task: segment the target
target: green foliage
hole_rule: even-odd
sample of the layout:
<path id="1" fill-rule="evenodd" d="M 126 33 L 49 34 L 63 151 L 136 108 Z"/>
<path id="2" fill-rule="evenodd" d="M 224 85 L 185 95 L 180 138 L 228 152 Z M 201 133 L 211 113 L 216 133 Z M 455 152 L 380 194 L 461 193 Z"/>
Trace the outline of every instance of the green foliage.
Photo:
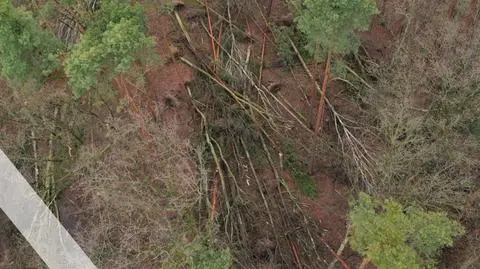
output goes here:
<path id="1" fill-rule="evenodd" d="M 344 54 L 352 52 L 356 52 L 360 44 L 359 38 L 356 34 L 356 31 L 360 31 L 367 30 L 370 23 L 371 17 L 377 13 L 375 1 L 371 0 L 305 0 L 303 9 L 300 12 L 296 19 L 299 29 L 306 35 L 308 42 L 308 49 L 313 55 L 316 51 L 317 44 L 326 51 Z"/>
<path id="2" fill-rule="evenodd" d="M 75 46 L 66 61 L 65 71 L 69 79 L 69 83 L 73 90 L 75 97 L 80 97 L 97 84 L 101 77 L 110 80 L 119 74 L 128 71 L 132 64 L 137 60 L 146 61 L 148 57 L 153 55 L 154 41 L 151 37 L 147 37 L 147 31 L 144 20 L 142 8 L 138 5 L 132 5 L 126 1 L 116 2 L 118 1 L 102 1 L 101 9 L 94 14 L 94 18 L 87 27 L 87 30 L 79 44 Z"/>
<path id="3" fill-rule="evenodd" d="M 217 250 L 203 246 L 196 251 L 192 264 L 192 269 L 227 269 L 231 268 L 232 261 L 232 257 L 229 249 Z"/>
<path id="4" fill-rule="evenodd" d="M 278 56 L 280 56 L 284 63 L 288 66 L 292 66 L 296 57 L 295 52 L 290 43 L 291 39 L 299 48 L 300 52 L 304 58 L 308 58 L 309 54 L 305 49 L 306 44 L 305 36 L 301 33 L 297 32 L 291 27 L 281 26 L 273 29 L 276 43 L 276 48 Z"/>
<path id="5" fill-rule="evenodd" d="M 349 73 L 348 73 L 347 69 L 348 65 L 347 64 L 344 60 L 340 59 L 334 59 L 336 60 L 332 61 L 331 68 L 331 73 L 335 76 L 343 78 L 346 78 Z"/>
<path id="6" fill-rule="evenodd" d="M 289 170 L 297 185 L 301 192 L 310 197 L 314 198 L 318 196 L 317 186 L 316 185 L 315 180 L 308 172 L 308 165 L 303 161 L 298 159 L 298 158 L 290 147 L 286 147 L 283 164 L 285 168 Z"/>
<path id="7" fill-rule="evenodd" d="M 37 19 L 41 21 L 46 21 L 51 20 L 55 18 L 57 12 L 55 4 L 53 1 L 47 1 L 46 3 L 41 6 L 38 12 Z"/>
<path id="8" fill-rule="evenodd" d="M 439 253 L 442 247 L 453 245 L 453 238 L 464 233 L 463 227 L 455 221 L 451 220 L 443 213 L 427 212 L 415 207 L 406 208 L 392 200 L 379 201 L 361 192 L 357 202 L 351 204 L 349 219 L 353 228 L 350 236 L 352 248 L 373 261 L 378 267 L 391 269 L 400 268 L 430 268 L 434 266 L 434 259 Z"/>
<path id="9" fill-rule="evenodd" d="M 171 2 L 167 1 L 167 2 L 161 4 L 160 10 L 163 14 L 168 15 L 172 14 L 175 9 L 173 2 Z"/>
<path id="10" fill-rule="evenodd" d="M 68 5 L 72 5 L 76 3 L 76 1 L 74 0 L 62 0 L 59 2 L 63 2 L 61 3 Z"/>
<path id="11" fill-rule="evenodd" d="M 232 265 L 232 255 L 229 249 L 220 249 L 207 246 L 199 239 L 195 239 L 195 240 L 187 244 L 180 246 L 176 246 L 176 248 L 169 251 L 172 256 L 169 262 L 163 265 L 164 268 L 181 268 L 186 267 L 194 269 L 229 269 Z"/>
<path id="12" fill-rule="evenodd" d="M 15 84 L 22 83 L 28 80 L 38 80 L 50 74 L 59 64 L 56 54 L 60 46 L 60 42 L 55 38 L 53 34 L 43 30 L 35 21 L 31 13 L 21 8 L 15 8 L 10 0 L 0 0 L 0 72 L 1 76 Z"/>
<path id="13" fill-rule="evenodd" d="M 214 239 L 214 235 L 209 232 L 203 232 L 198 230 L 198 225 L 197 221 L 191 212 L 186 212 L 183 216 L 181 226 L 176 228 L 181 228 L 185 234 L 192 236 L 196 235 L 193 240 L 187 242 L 180 238 L 167 247 L 169 255 L 168 261 L 163 264 L 162 268 L 170 268 L 174 269 L 179 268 L 206 269 L 228 269 L 232 267 L 233 257 L 230 249 L 222 246 Z"/>
<path id="14" fill-rule="evenodd" d="M 472 121 L 469 126 L 470 133 L 478 139 L 480 140 L 480 119 L 476 119 Z"/>

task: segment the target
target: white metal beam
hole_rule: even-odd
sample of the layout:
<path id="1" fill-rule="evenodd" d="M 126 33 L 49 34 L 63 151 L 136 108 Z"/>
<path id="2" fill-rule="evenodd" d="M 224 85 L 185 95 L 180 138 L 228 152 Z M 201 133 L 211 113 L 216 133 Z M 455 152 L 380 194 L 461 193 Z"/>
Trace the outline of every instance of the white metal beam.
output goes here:
<path id="1" fill-rule="evenodd" d="M 50 269 L 96 269 L 95 266 L 88 257 L 38 195 L 4 153 L 0 149 L 0 207 L 10 219 Z"/>

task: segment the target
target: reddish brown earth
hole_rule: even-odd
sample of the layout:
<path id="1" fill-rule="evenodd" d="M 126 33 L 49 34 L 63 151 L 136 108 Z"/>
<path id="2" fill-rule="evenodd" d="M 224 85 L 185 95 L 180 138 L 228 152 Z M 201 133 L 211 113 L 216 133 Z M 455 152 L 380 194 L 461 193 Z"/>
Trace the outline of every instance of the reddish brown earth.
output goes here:
<path id="1" fill-rule="evenodd" d="M 175 41 L 179 39 L 178 28 L 173 23 L 172 17 L 159 13 L 156 9 L 148 10 L 147 19 L 147 25 L 149 29 L 149 33 L 154 36 L 157 42 L 156 50 L 164 64 L 149 70 L 146 74 L 147 79 L 146 90 L 146 94 L 144 99 L 149 105 L 149 110 L 153 110 L 157 119 L 168 123 L 175 130 L 180 138 L 188 139 L 192 131 L 192 117 L 193 113 L 188 96 L 185 85 L 189 82 L 195 79 L 195 74 L 190 67 L 179 61 L 178 57 L 181 53 L 181 47 L 175 45 Z"/>
<path id="2" fill-rule="evenodd" d="M 361 33 L 362 42 L 366 49 L 366 53 L 372 58 L 377 60 L 386 59 L 391 55 L 393 46 L 394 36 L 393 32 L 389 30 L 379 22 L 379 17 L 375 17 L 372 21 L 371 27 L 370 31 Z M 403 20 L 398 22 L 399 24 L 403 22 Z"/>

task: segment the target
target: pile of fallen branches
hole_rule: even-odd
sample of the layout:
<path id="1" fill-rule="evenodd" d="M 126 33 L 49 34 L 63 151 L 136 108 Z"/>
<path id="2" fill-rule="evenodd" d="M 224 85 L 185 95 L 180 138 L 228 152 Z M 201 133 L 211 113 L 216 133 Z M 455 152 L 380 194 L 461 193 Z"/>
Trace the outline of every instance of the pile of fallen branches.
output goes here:
<path id="1" fill-rule="evenodd" d="M 203 197 L 200 207 L 205 214 L 201 216 L 214 231 L 222 233 L 234 251 L 236 264 L 242 268 L 256 268 L 263 265 L 276 265 L 287 268 L 301 268 L 305 267 L 320 268 L 326 267 L 335 256 L 332 249 L 321 239 L 322 230 L 304 214 L 282 171 L 282 138 L 285 134 L 285 129 L 296 128 L 312 136 L 316 133 L 309 128 L 306 118 L 297 111 L 285 100 L 277 96 L 265 85 L 261 83 L 262 71 L 265 48 L 272 37 L 265 31 L 263 40 L 256 40 L 236 25 L 234 15 L 239 15 L 238 4 L 228 0 L 216 6 L 209 1 L 199 2 L 206 10 L 206 19 L 200 22 L 206 36 L 210 41 L 210 53 L 206 55 L 200 51 L 178 12 L 174 10 L 174 16 L 187 41 L 192 56 L 185 56 L 180 59 L 199 73 L 199 78 L 188 86 L 188 92 L 201 123 L 203 146 L 198 148 L 198 156 Z M 337 113 L 326 97 L 326 102 L 334 113 L 339 138 L 346 147 L 353 149 L 359 163 L 365 162 L 365 150 L 352 133 L 348 131 L 347 120 Z M 262 48 L 260 70 L 252 70 L 249 66 L 253 52 L 253 42 L 261 42 Z M 248 37 L 246 42 L 239 35 Z"/>

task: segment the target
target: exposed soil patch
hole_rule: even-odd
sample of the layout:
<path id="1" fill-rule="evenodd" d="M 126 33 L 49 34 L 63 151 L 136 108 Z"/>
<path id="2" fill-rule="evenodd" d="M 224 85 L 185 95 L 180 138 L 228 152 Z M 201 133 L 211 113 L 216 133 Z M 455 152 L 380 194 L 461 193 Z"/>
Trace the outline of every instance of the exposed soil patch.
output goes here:
<path id="1" fill-rule="evenodd" d="M 348 191 L 346 186 L 341 184 L 335 183 L 333 179 L 326 174 L 320 173 L 314 175 L 317 184 L 318 198 L 313 200 L 311 199 L 306 199 L 306 202 L 310 202 L 311 206 L 310 210 L 314 213 L 315 217 L 326 231 L 324 237 L 326 241 L 334 246 L 343 240 L 345 236 L 347 220 L 346 215 L 348 211 L 348 205 L 347 201 L 348 195 Z"/>
<path id="2" fill-rule="evenodd" d="M 384 23 L 380 22 L 380 19 L 377 15 L 372 21 L 370 31 L 360 33 L 362 40 L 362 44 L 365 48 L 367 55 L 376 60 L 382 60 L 387 59 L 391 56 L 392 52 L 393 46 L 395 39 L 394 31 L 399 33 L 402 26 L 401 26 L 404 22 L 403 18 L 393 24 L 392 22 L 392 27 L 396 29 L 393 30 L 395 31 L 389 30 L 384 25 Z"/>
<path id="3" fill-rule="evenodd" d="M 191 127 L 192 115 L 193 111 L 191 108 L 185 86 L 186 83 L 194 79 L 194 74 L 192 70 L 184 64 L 179 62 L 173 62 L 169 64 L 147 73 L 148 85 L 147 83 L 148 99 L 155 108 L 159 120 L 165 122 L 174 129 L 176 129 L 179 136 L 184 138 L 188 138 L 192 131 Z"/>
<path id="4" fill-rule="evenodd" d="M 179 39 L 179 31 L 174 24 L 172 16 L 162 15 L 157 10 L 153 9 L 148 12 L 147 23 L 150 33 L 154 36 L 157 41 L 157 51 L 164 63 L 163 65 L 147 72 L 147 83 L 146 87 L 147 93 L 144 100 L 149 103 L 150 110 L 154 110 L 158 119 L 165 122 L 170 126 L 177 130 L 179 136 L 185 138 L 189 137 L 192 130 L 189 126 L 191 122 L 192 111 L 186 90 L 185 85 L 196 77 L 194 72 L 186 65 L 178 61 L 178 55 L 179 57 L 184 49 L 174 42 Z"/>

